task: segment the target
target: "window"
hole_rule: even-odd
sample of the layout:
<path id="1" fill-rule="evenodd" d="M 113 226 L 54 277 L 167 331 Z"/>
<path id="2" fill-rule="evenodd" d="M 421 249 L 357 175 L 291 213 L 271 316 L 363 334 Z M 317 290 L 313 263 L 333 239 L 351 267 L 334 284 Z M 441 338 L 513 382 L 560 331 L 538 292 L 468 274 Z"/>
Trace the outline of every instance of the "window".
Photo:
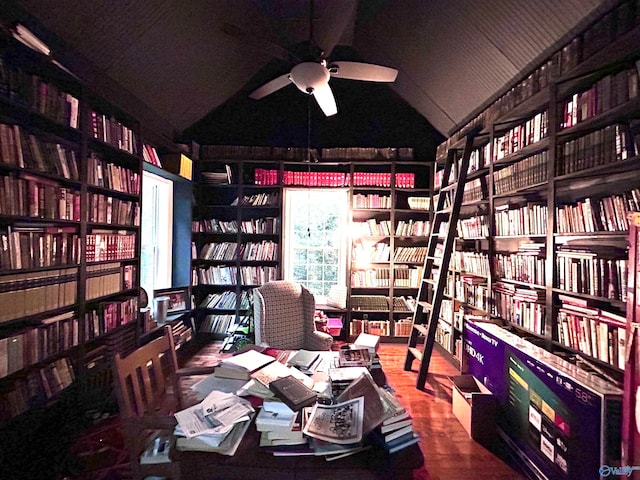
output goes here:
<path id="1" fill-rule="evenodd" d="M 141 246 L 141 272 L 140 279 L 141 287 L 145 289 L 151 298 L 155 289 L 167 288 L 171 287 L 172 265 L 173 182 L 151 173 L 144 171 L 142 185 Z"/>
<path id="2" fill-rule="evenodd" d="M 315 296 L 327 296 L 332 285 L 346 285 L 346 262 L 348 222 L 348 191 L 344 189 L 284 189 L 284 278 L 305 285 Z"/>

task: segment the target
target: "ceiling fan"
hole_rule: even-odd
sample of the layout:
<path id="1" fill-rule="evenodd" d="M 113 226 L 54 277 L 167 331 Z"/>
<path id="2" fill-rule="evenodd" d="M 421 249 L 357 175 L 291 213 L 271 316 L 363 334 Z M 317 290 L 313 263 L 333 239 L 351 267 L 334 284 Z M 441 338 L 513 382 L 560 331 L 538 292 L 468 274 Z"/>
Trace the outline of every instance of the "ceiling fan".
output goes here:
<path id="1" fill-rule="evenodd" d="M 337 113 L 336 101 L 329 82 L 332 77 L 353 80 L 381 82 L 391 82 L 395 81 L 398 71 L 389 67 L 367 63 L 348 61 L 329 61 L 321 47 L 315 44 L 313 38 L 313 1 L 310 1 L 309 12 L 309 55 L 295 64 L 288 73 L 276 77 L 255 90 L 249 96 L 253 99 L 260 99 L 293 83 L 301 92 L 313 96 L 321 109 L 326 116 L 331 116 Z"/>

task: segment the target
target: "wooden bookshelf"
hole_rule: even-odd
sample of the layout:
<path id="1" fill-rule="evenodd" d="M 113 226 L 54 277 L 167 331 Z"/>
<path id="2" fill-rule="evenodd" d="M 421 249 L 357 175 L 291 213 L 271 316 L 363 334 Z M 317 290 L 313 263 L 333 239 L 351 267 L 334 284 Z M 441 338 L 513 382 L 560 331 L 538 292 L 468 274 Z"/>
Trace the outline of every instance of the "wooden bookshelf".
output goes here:
<path id="1" fill-rule="evenodd" d="M 203 146 L 197 172 L 199 199 L 194 211 L 192 268 L 200 331 L 235 323 L 251 308 L 250 298 L 234 303 L 268 280 L 281 278 L 282 262 L 282 201 L 284 188 L 340 188 L 348 190 L 352 226 L 359 231 L 352 236 L 348 249 L 347 306 L 338 313 L 344 319 L 340 337 L 345 339 L 364 331 L 379 334 L 389 341 L 406 341 L 413 299 L 418 291 L 424 245 L 431 216 L 431 170 L 428 164 L 414 160 L 410 149 L 357 148 L 327 149 L 313 153 L 314 163 L 306 163 L 307 149 L 258 147 Z M 360 252 L 366 257 L 366 266 L 362 268 L 356 256 Z M 256 253 L 252 259 L 247 258 L 253 248 Z M 366 302 L 374 302 L 377 306 L 369 308 Z M 355 306 L 356 300 L 364 303 Z"/>
<path id="2" fill-rule="evenodd" d="M 456 265 L 447 274 L 451 277 L 450 306 L 442 316 L 443 329 L 452 329 L 453 335 L 440 338 L 452 359 L 460 361 L 465 318 L 503 321 L 521 335 L 533 338 L 550 350 L 572 359 L 589 370 L 602 371 L 605 376 L 619 384 L 623 373 L 624 323 L 626 308 L 626 278 L 628 265 L 627 212 L 638 209 L 640 178 L 637 172 L 640 102 L 638 92 L 638 24 L 621 23 L 618 13 L 636 8 L 635 2 L 623 2 L 543 62 L 511 90 L 437 148 L 438 165 L 442 165 L 448 153 L 459 149 L 460 139 L 472 126 L 479 126 L 460 215 Z M 465 260 L 471 254 L 491 259 L 488 274 Z M 592 42 L 619 45 L 606 59 Z M 481 285 L 484 309 L 472 304 Z M 604 31 L 612 33 L 605 39 L 597 36 Z"/>
<path id="3" fill-rule="evenodd" d="M 94 353 L 106 346 L 114 353 L 135 347 L 138 316 L 139 232 L 141 165 L 137 121 L 91 92 L 75 78 L 10 38 L 3 38 L 0 53 L 0 182 L 0 410 L 0 424 L 6 428 L 15 418 L 35 409 L 56 403 L 76 384 L 76 380 L 87 376 Z"/>

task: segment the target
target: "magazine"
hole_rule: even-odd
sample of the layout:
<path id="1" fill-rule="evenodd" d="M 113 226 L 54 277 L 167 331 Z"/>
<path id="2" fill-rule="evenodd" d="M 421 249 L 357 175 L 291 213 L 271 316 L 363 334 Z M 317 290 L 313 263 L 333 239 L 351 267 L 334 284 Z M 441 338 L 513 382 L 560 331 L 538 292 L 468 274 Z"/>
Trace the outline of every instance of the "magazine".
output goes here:
<path id="1" fill-rule="evenodd" d="M 308 421 L 305 422 L 303 433 L 308 436 L 329 442 L 341 444 L 352 444 L 361 441 L 364 410 L 364 397 L 359 397 L 341 403 L 330 405 L 325 405 L 317 403 L 313 406 Z"/>

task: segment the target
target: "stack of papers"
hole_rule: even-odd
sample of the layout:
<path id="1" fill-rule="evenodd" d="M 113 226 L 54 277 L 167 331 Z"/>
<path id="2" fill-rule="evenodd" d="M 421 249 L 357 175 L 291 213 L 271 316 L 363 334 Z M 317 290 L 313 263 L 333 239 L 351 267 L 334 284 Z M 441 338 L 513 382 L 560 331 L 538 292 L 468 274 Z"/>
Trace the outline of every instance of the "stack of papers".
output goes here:
<path id="1" fill-rule="evenodd" d="M 234 454 L 255 412 L 250 403 L 234 394 L 214 390 L 200 403 L 176 413 L 175 417 L 178 422 L 174 433 L 178 436 L 176 446 L 178 450 L 189 450 L 210 451 L 228 455 Z"/>

